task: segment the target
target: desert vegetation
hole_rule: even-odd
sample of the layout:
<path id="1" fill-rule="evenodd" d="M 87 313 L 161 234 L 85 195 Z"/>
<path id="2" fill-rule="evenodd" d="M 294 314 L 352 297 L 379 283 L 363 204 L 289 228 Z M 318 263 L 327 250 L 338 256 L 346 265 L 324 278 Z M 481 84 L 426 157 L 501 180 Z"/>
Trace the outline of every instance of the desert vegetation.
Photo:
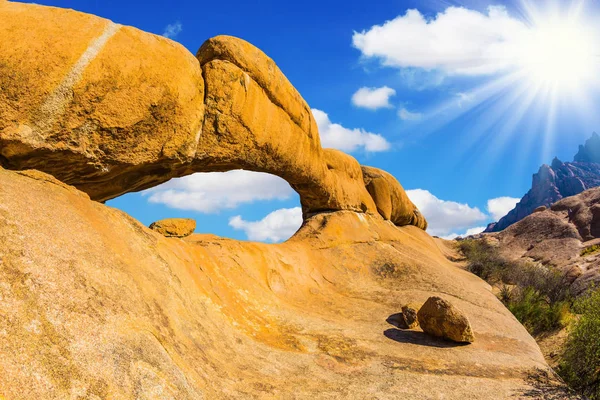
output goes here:
<path id="1" fill-rule="evenodd" d="M 580 256 L 582 257 L 596 253 L 599 251 L 600 251 L 600 245 L 596 244 L 588 247 L 587 247 L 581 251 Z"/>
<path id="2" fill-rule="evenodd" d="M 556 372 L 575 390 L 593 400 L 600 399 L 600 290 L 593 288 L 578 298 L 574 298 L 570 291 L 570 286 L 564 275 L 551 268 L 529 262 L 508 260 L 501 255 L 496 248 L 483 240 L 465 240 L 459 242 L 459 247 L 466 259 L 468 270 L 485 280 L 497 289 L 499 298 L 504 304 L 527 329 L 536 338 L 547 333 L 561 329 L 567 329 L 568 336 L 560 355 L 560 361 Z"/>
<path id="3" fill-rule="evenodd" d="M 593 400 L 600 399 L 600 289 L 589 291 L 574 302 L 572 308 L 578 316 L 577 320 L 572 326 L 564 349 L 562 361 L 558 370 L 561 375 L 572 387 Z"/>
<path id="4" fill-rule="evenodd" d="M 467 269 L 499 289 L 499 297 L 505 305 L 530 332 L 535 335 L 555 329 L 565 327 L 570 319 L 572 301 L 569 286 L 563 275 L 556 271 L 531 263 L 510 261 L 501 256 L 495 247 L 481 240 L 464 240 L 459 245 L 468 262 Z"/>

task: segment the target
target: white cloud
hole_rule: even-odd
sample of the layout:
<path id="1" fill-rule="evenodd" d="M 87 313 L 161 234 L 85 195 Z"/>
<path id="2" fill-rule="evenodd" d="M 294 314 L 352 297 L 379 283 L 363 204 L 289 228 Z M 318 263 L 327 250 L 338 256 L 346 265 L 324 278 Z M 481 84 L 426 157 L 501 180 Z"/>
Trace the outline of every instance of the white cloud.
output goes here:
<path id="1" fill-rule="evenodd" d="M 384 87 L 376 88 L 362 87 L 356 91 L 352 97 L 352 102 L 355 106 L 375 110 L 381 108 L 391 108 L 392 106 L 389 102 L 390 97 L 396 94 L 395 90 L 386 86 L 382 86 Z"/>
<path id="2" fill-rule="evenodd" d="M 495 73 L 513 66 L 520 61 L 519 56 L 523 51 L 523 41 L 531 32 L 524 22 L 510 16 L 504 6 L 489 6 L 486 13 L 459 7 L 451 6 L 431 19 L 427 19 L 417 9 L 412 9 L 394 19 L 360 32 L 355 32 L 353 36 L 353 45 L 362 52 L 363 57 L 379 59 L 386 66 L 404 68 L 420 68 L 428 70 L 441 70 L 449 74 L 477 75 Z"/>
<path id="3" fill-rule="evenodd" d="M 473 101 L 475 97 L 474 93 L 470 93 L 460 92 L 455 94 L 458 99 L 457 102 L 458 107 L 462 109 L 463 105 L 467 104 Z"/>
<path id="4" fill-rule="evenodd" d="M 335 148 L 343 151 L 350 152 L 355 151 L 361 148 L 368 152 L 379 152 L 389 150 L 391 146 L 389 142 L 382 136 L 378 134 L 368 132 L 362 129 L 348 129 L 339 124 L 332 123 L 326 113 L 317 109 L 311 109 L 319 129 L 322 146 L 326 148 Z"/>
<path id="5" fill-rule="evenodd" d="M 398 114 L 399 118 L 406 121 L 416 121 L 420 120 L 423 116 L 421 113 L 408 111 L 406 108 L 403 108 L 399 109 Z"/>
<path id="6" fill-rule="evenodd" d="M 505 197 L 501 197 L 497 198 L 491 199 L 487 201 L 487 209 L 494 221 L 497 221 L 503 217 L 516 206 L 516 205 L 520 200 L 519 198 Z"/>
<path id="7" fill-rule="evenodd" d="M 233 209 L 241 204 L 264 200 L 283 200 L 289 198 L 295 193 L 288 183 L 281 178 L 270 174 L 241 170 L 223 172 L 199 173 L 180 178 L 176 178 L 144 192 L 144 195 L 149 195 L 148 202 L 153 203 L 160 203 L 176 209 L 191 210 L 206 213 L 215 213 L 225 209 Z"/>
<path id="8" fill-rule="evenodd" d="M 481 227 L 476 227 L 468 229 L 464 234 L 464 236 L 468 236 L 478 234 L 483 232 L 486 228 L 486 226 L 479 226 Z"/>
<path id="9" fill-rule="evenodd" d="M 464 232 L 465 233 L 459 234 L 453 233 L 440 237 L 447 240 L 451 240 L 456 238 L 459 237 L 465 237 L 478 234 L 482 232 L 487 228 L 483 226 L 479 226 L 481 227 L 476 227 L 468 229 Z"/>
<path id="10" fill-rule="evenodd" d="M 487 205 L 488 215 L 476 207 L 471 207 L 467 204 L 450 201 L 442 200 L 438 198 L 426 190 L 420 189 L 407 190 L 407 195 L 425 216 L 428 222 L 428 232 L 432 235 L 441 237 L 445 239 L 453 239 L 458 236 L 463 237 L 483 232 L 486 226 L 478 226 L 483 222 L 491 218 L 497 221 L 511 210 L 521 200 L 517 198 L 505 197 L 501 197 L 488 200 Z"/>
<path id="11" fill-rule="evenodd" d="M 401 84 L 412 90 L 421 91 L 437 87 L 444 83 L 446 76 L 443 72 L 432 70 L 426 70 L 418 68 L 402 68 L 399 72 L 401 80 Z"/>
<path id="12" fill-rule="evenodd" d="M 419 209 L 426 218 L 428 222 L 428 232 L 432 235 L 443 237 L 453 234 L 453 232 L 461 231 L 472 228 L 475 225 L 488 219 L 488 216 L 482 212 L 476 207 L 471 207 L 467 204 L 458 203 L 439 199 L 428 191 L 421 189 L 415 189 L 413 190 L 407 190 L 407 194 L 412 201 Z"/>
<path id="13" fill-rule="evenodd" d="M 167 25 L 162 35 L 163 36 L 170 39 L 174 39 L 183 30 L 182 25 L 179 21 L 175 22 L 175 23 Z"/>
<path id="14" fill-rule="evenodd" d="M 229 221 L 229 225 L 235 229 L 244 231 L 249 240 L 262 241 L 279 242 L 288 239 L 298 230 L 302 223 L 302 211 L 300 207 L 286 209 L 280 209 L 272 212 L 259 221 L 246 221 L 239 215 L 232 217 Z"/>

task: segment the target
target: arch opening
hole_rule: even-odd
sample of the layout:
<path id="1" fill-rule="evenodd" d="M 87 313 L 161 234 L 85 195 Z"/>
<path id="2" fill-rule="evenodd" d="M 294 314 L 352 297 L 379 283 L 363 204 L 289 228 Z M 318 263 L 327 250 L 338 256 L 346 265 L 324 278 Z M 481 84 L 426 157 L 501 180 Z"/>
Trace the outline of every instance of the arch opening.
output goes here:
<path id="1" fill-rule="evenodd" d="M 299 228 L 303 221 L 299 195 L 283 178 L 267 173 L 236 169 L 223 172 L 201 172 L 170 180 L 158 186 L 136 193 L 129 193 L 108 201 L 108 205 L 121 209 L 147 226 L 158 220 L 174 218 L 192 219 L 196 221 L 196 234 L 209 234 L 228 238 L 273 243 L 283 242 L 292 236 Z"/>

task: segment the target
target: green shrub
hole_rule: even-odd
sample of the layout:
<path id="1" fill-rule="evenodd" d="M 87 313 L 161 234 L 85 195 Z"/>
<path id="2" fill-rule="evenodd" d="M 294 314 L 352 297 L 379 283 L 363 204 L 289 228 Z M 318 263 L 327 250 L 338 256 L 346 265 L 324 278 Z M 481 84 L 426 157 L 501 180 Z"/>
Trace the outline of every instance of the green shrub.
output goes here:
<path id="1" fill-rule="evenodd" d="M 582 250 L 580 254 L 583 257 L 597 252 L 600 251 L 600 245 L 596 244 L 591 246 L 590 246 Z"/>
<path id="2" fill-rule="evenodd" d="M 570 285 L 564 274 L 556 270 L 542 266 L 524 262 L 507 263 L 507 266 L 503 269 L 501 278 L 503 282 L 510 283 L 517 286 L 522 289 L 531 288 L 546 297 L 550 303 L 556 303 L 561 302 L 570 298 Z"/>
<path id="3" fill-rule="evenodd" d="M 538 265 L 521 261 L 511 261 L 501 256 L 497 248 L 481 240 L 464 240 L 459 243 L 459 247 L 467 261 L 467 269 L 492 284 L 500 284 L 501 288 L 498 296 L 505 305 L 528 330 L 532 335 L 557 329 L 565 325 L 570 315 L 570 308 L 571 300 L 569 285 L 563 273 Z M 512 290 L 508 285 L 513 286 Z"/>
<path id="4" fill-rule="evenodd" d="M 545 267 L 521 261 L 510 261 L 500 255 L 497 248 L 481 240 L 464 240 L 459 243 L 459 248 L 467 260 L 467 269 L 471 272 L 492 284 L 497 283 L 515 285 L 523 290 L 530 287 L 547 297 L 551 303 L 560 302 L 570 297 L 569 285 L 562 273 Z M 506 292 L 501 295 L 506 296 Z"/>
<path id="5" fill-rule="evenodd" d="M 459 248 L 468 261 L 467 269 L 474 274 L 489 282 L 494 282 L 501 279 L 502 272 L 506 267 L 506 260 L 498 254 L 497 249 L 485 242 L 480 240 L 464 240 L 459 243 Z"/>
<path id="6" fill-rule="evenodd" d="M 506 306 L 527 329 L 530 333 L 535 334 L 551 331 L 564 326 L 570 314 L 570 302 L 565 300 L 556 302 L 551 302 L 547 296 L 534 288 L 530 286 L 523 289 L 514 289 L 511 293 L 510 299 Z M 518 297 L 513 293 L 520 290 Z"/>
<path id="7" fill-rule="evenodd" d="M 512 298 L 512 291 L 509 286 L 505 285 L 503 285 L 500 291 L 498 296 L 502 302 L 502 303 L 507 304 L 509 304 Z"/>
<path id="8" fill-rule="evenodd" d="M 593 400 L 600 400 L 600 290 L 590 290 L 587 295 L 580 297 L 574 304 L 573 308 L 576 313 L 581 315 L 570 330 L 560 366 L 559 372 L 568 384 Z"/>
<path id="9" fill-rule="evenodd" d="M 458 244 L 467 261 L 467 269 L 492 284 L 496 284 L 500 287 L 499 298 L 523 325 L 534 335 L 552 331 L 565 326 L 573 319 L 558 371 L 569 386 L 592 400 L 600 400 L 600 290 L 589 290 L 588 294 L 581 297 L 573 302 L 570 291 L 570 285 L 564 275 L 553 269 L 530 263 L 504 259 L 495 247 L 481 240 L 465 240 Z M 582 250 L 582 256 L 600 251 L 600 245 L 595 245 Z M 573 318 L 573 312 L 579 315 Z"/>

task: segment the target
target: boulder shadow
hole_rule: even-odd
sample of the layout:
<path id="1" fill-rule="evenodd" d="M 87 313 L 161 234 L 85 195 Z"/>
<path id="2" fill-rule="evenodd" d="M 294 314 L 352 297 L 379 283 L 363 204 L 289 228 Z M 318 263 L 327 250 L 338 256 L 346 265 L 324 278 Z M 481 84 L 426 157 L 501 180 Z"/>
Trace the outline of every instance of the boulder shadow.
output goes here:
<path id="1" fill-rule="evenodd" d="M 389 324 L 401 329 L 409 329 L 405 321 L 404 320 L 403 315 L 400 311 L 400 313 L 393 314 L 389 316 L 386 320 Z"/>
<path id="2" fill-rule="evenodd" d="M 468 345 L 468 343 L 459 343 L 444 339 L 445 338 L 438 338 L 427 334 L 421 331 L 409 330 L 405 330 L 390 328 L 383 332 L 384 336 L 399 343 L 407 343 L 424 346 L 442 348 L 447 348 L 462 347 Z"/>

